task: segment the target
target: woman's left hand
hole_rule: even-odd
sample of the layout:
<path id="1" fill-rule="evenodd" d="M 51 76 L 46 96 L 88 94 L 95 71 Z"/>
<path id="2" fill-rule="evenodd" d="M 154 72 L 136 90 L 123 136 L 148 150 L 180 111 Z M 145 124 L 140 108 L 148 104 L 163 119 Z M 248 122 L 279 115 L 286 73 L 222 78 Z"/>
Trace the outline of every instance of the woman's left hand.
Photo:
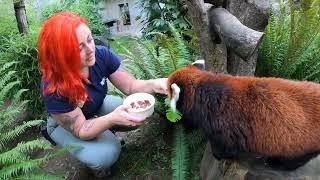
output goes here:
<path id="1" fill-rule="evenodd" d="M 153 82 L 153 90 L 155 93 L 166 94 L 166 95 L 168 94 L 167 83 L 167 78 L 161 78 L 157 79 L 154 79 Z"/>

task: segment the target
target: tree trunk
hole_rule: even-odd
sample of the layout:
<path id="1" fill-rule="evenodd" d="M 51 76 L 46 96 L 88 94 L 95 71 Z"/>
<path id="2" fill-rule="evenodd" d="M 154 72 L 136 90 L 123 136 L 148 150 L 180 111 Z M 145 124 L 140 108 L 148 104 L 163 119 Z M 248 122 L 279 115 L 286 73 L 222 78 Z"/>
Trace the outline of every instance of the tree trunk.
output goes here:
<path id="1" fill-rule="evenodd" d="M 250 58 L 254 53 L 257 49 L 262 39 L 264 33 L 251 29 L 244 25 L 234 16 L 227 10 L 223 8 L 216 8 L 210 11 L 210 23 L 218 37 L 223 40 L 227 47 L 232 49 L 237 55 L 246 60 Z"/>
<path id="2" fill-rule="evenodd" d="M 227 62 L 222 59 L 226 59 L 225 58 L 221 58 L 222 54 L 221 55 L 222 51 L 218 49 L 220 48 L 216 48 L 216 44 L 212 42 L 214 42 L 214 36 L 211 35 L 209 31 L 209 23 L 207 15 L 207 11 L 210 7 L 205 8 L 205 3 L 201 0 L 187 0 L 186 3 L 188 7 L 188 12 L 193 24 L 196 33 L 199 40 L 200 49 L 202 58 L 205 60 L 205 64 L 206 70 L 217 73 L 225 73 L 227 72 L 226 65 L 227 67 Z"/>
<path id="3" fill-rule="evenodd" d="M 14 6 L 15 14 L 19 31 L 22 34 L 28 34 L 28 25 L 26 13 L 24 0 L 14 1 Z"/>

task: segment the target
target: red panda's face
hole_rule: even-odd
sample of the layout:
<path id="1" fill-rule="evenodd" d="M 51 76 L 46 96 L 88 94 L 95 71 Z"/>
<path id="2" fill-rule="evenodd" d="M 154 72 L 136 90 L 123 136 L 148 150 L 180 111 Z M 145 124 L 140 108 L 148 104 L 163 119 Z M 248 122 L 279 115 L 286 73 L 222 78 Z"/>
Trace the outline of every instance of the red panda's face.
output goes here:
<path id="1" fill-rule="evenodd" d="M 192 103 L 192 98 L 194 95 L 194 88 L 199 80 L 195 77 L 198 77 L 201 72 L 198 68 L 192 65 L 189 65 L 189 66 L 182 68 L 179 69 L 174 72 L 169 76 L 168 81 L 168 87 L 169 93 L 168 95 L 171 102 L 171 104 L 175 105 L 179 99 L 183 97 L 186 101 L 186 105 L 188 105 L 188 108 Z M 174 106 L 173 109 L 175 108 Z"/>
<path id="2" fill-rule="evenodd" d="M 176 84 L 180 87 L 181 86 L 186 87 L 188 80 L 190 75 L 194 73 L 192 72 L 197 69 L 191 65 L 186 67 L 178 69 L 174 72 L 168 77 L 168 84 L 167 84 L 169 92 L 168 97 L 169 95 L 169 99 L 171 99 L 173 94 L 172 84 Z"/>

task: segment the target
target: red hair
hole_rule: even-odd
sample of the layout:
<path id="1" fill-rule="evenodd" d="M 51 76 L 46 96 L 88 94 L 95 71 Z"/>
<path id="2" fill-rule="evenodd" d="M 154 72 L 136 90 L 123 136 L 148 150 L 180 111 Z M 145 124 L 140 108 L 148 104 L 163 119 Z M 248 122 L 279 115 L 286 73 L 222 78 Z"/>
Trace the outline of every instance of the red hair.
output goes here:
<path id="1" fill-rule="evenodd" d="M 82 76 L 80 72 L 80 53 L 79 42 L 76 33 L 77 27 L 82 24 L 88 25 L 87 21 L 82 17 L 69 12 L 62 12 L 54 15 L 44 22 L 39 35 L 38 44 L 40 67 L 44 82 L 49 83 L 44 91 L 44 94 L 57 92 L 58 94 L 68 98 L 70 102 L 75 104 L 81 101 L 86 101 L 88 96 L 84 83 L 84 82 L 89 83 L 88 79 Z"/>

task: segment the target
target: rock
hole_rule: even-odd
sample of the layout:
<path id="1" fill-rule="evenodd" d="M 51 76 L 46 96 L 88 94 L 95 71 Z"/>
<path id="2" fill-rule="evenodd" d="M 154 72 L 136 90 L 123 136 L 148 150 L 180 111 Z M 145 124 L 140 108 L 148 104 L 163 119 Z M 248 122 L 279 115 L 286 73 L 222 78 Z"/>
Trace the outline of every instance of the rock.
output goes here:
<path id="1" fill-rule="evenodd" d="M 207 144 L 200 167 L 200 175 L 202 180 L 249 180 L 316 180 L 320 179 L 320 156 L 317 157 L 308 162 L 307 164 L 293 171 L 281 171 L 271 169 L 263 165 L 257 161 L 244 161 L 240 162 L 234 161 L 230 161 L 222 160 L 224 161 L 219 161 L 212 156 L 211 147 L 209 143 Z"/>
<path id="2" fill-rule="evenodd" d="M 222 160 L 224 161 L 219 161 L 212 156 L 211 146 L 208 142 L 201 162 L 200 169 L 200 176 L 202 180 L 216 180 L 225 179 L 240 180 L 244 179 L 245 176 L 248 171 L 248 169 L 239 165 L 238 163 L 230 161 Z"/>

